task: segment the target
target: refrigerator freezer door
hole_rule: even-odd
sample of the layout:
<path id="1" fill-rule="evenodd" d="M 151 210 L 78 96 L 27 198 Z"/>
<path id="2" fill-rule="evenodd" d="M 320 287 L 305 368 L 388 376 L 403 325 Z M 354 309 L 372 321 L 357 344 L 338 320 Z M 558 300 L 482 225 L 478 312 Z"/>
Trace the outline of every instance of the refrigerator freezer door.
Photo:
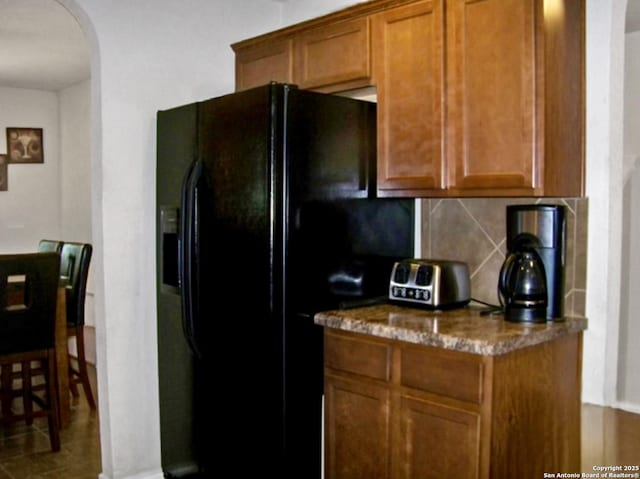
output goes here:
<path id="1" fill-rule="evenodd" d="M 201 161 L 195 160 L 190 167 L 185 176 L 182 187 L 182 192 L 178 260 L 178 265 L 182 306 L 182 315 L 184 335 L 193 353 L 197 358 L 202 359 L 205 352 L 206 344 L 202 342 L 206 336 L 200 329 L 206 326 L 202 321 L 202 316 L 199 311 L 201 291 L 200 287 L 201 263 L 201 243 L 202 215 L 200 201 L 205 194 L 206 187 L 203 181 L 204 168 Z"/>
<path id="2" fill-rule="evenodd" d="M 198 466 L 195 454 L 196 433 L 194 423 L 194 383 L 195 365 L 194 358 L 183 333 L 181 302 L 178 277 L 178 251 L 179 213 L 181 198 L 181 181 L 195 155 L 197 136 L 197 104 L 159 112 L 157 119 L 157 148 L 156 195 L 158 208 L 156 249 L 158 273 L 157 286 L 158 344 L 161 452 L 162 466 L 165 473 L 177 477 L 198 471 Z M 166 277 L 167 285 L 164 279 L 165 273 L 173 273 Z"/>

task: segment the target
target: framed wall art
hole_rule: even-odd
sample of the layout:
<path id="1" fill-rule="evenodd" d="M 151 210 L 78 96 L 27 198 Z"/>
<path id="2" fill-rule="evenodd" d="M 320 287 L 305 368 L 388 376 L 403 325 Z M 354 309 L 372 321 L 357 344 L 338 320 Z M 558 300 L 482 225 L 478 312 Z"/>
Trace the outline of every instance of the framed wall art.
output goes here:
<path id="1" fill-rule="evenodd" d="M 7 154 L 0 154 L 0 191 L 8 191 L 8 177 L 7 158 Z"/>
<path id="2" fill-rule="evenodd" d="M 6 131 L 8 154 L 8 162 L 12 164 L 37 163 L 44 163 L 43 146 L 43 132 L 42 128 L 15 127 L 8 127 Z"/>

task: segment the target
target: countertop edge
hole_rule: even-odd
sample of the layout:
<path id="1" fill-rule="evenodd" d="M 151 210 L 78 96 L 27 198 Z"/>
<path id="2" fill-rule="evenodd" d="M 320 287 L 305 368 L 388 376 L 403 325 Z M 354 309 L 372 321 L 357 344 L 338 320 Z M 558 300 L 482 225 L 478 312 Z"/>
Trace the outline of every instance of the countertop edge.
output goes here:
<path id="1" fill-rule="evenodd" d="M 572 334 L 579 333 L 585 330 L 587 326 L 587 318 L 568 318 L 563 321 L 552 323 L 553 327 L 536 331 L 532 334 L 527 332 L 527 324 L 522 323 L 522 335 L 515 334 L 505 339 L 488 340 L 479 338 L 471 338 L 460 335 L 429 332 L 387 324 L 377 321 L 371 321 L 349 317 L 349 310 L 319 312 L 314 317 L 314 323 L 320 326 L 415 344 L 488 356 L 495 356 L 509 353 L 521 349 L 557 339 Z M 505 321 L 502 319 L 487 319 L 485 321 Z"/>

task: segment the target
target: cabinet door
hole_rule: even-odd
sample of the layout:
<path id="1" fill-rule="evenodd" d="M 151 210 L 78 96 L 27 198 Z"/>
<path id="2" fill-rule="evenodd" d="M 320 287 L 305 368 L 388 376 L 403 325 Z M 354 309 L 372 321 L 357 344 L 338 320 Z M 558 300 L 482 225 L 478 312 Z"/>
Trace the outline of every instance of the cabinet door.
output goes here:
<path id="1" fill-rule="evenodd" d="M 536 75 L 543 72 L 536 71 L 535 42 L 536 5 L 543 3 L 535 0 L 449 0 L 447 14 L 447 159 L 449 166 L 449 188 L 475 191 L 482 195 L 494 193 L 531 195 L 539 183 L 538 151 L 540 146 L 536 135 L 542 135 L 542 128 L 535 123 L 540 112 L 536 100 Z"/>
<path id="2" fill-rule="evenodd" d="M 408 397 L 401 397 L 399 417 L 400 421 L 400 438 L 393 443 L 396 449 L 392 460 L 395 479 L 410 479 L 477 478 L 479 469 L 479 414 Z"/>
<path id="3" fill-rule="evenodd" d="M 325 374 L 325 446 L 325 473 L 327 479 L 382 479 L 389 478 L 389 440 L 390 396 L 389 389 L 369 382 L 345 379 Z"/>
<path id="4" fill-rule="evenodd" d="M 274 81 L 285 83 L 293 83 L 292 40 L 286 39 L 243 48 L 236 51 L 236 92 L 265 84 Z"/>
<path id="5" fill-rule="evenodd" d="M 370 39 L 368 18 L 364 17 L 357 19 L 323 26 L 303 33 L 296 37 L 294 45 L 296 58 L 295 79 L 300 88 L 317 90 L 327 92 L 341 91 L 371 85 Z"/>
<path id="6" fill-rule="evenodd" d="M 373 57 L 378 96 L 378 192 L 380 196 L 419 195 L 444 189 L 443 143 L 443 9 L 441 0 L 429 0 L 393 9 L 373 16 Z"/>

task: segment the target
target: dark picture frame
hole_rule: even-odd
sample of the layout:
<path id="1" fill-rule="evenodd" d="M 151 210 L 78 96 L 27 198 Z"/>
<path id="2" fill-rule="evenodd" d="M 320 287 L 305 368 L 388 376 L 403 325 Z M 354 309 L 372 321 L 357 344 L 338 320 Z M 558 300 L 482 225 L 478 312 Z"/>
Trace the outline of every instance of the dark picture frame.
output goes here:
<path id="1" fill-rule="evenodd" d="M 8 163 L 13 164 L 44 163 L 43 144 L 43 128 L 15 127 L 7 127 L 6 131 L 7 149 L 7 155 Z"/>
<path id="2" fill-rule="evenodd" d="M 0 191 L 8 191 L 8 169 L 7 165 L 8 165 L 7 154 L 0 154 Z"/>

